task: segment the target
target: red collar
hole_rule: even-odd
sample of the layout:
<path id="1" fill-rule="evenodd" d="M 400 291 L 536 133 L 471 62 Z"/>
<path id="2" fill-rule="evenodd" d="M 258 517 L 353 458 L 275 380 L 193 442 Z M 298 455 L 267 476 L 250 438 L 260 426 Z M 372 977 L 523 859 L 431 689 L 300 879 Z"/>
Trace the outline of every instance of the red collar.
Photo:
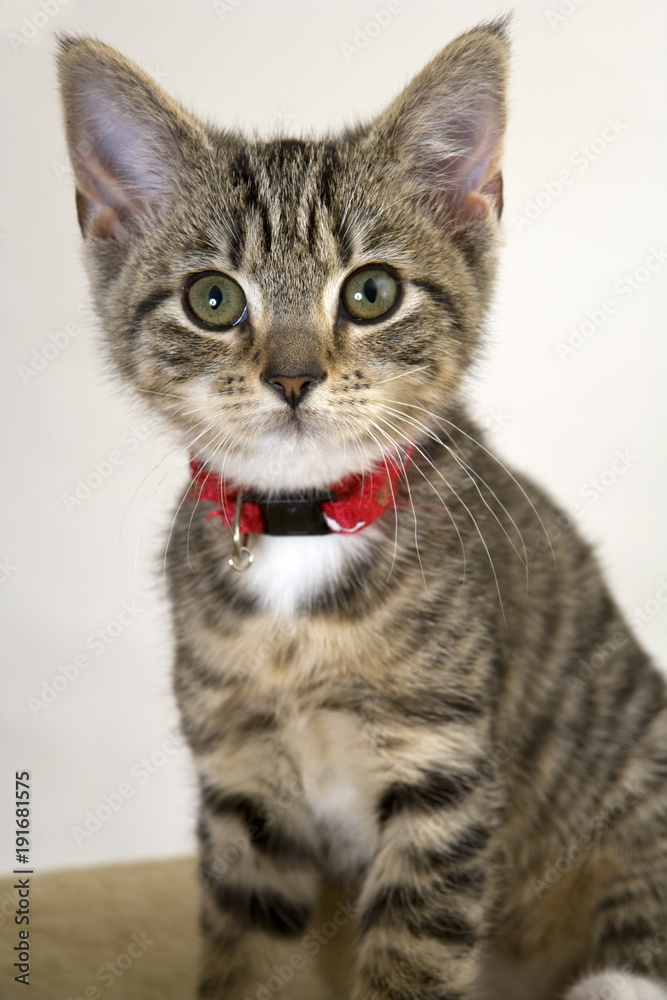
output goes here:
<path id="1" fill-rule="evenodd" d="M 190 464 L 193 478 L 191 497 L 198 501 L 212 501 L 218 506 L 207 517 L 219 516 L 230 527 L 234 524 L 237 496 L 242 493 L 240 528 L 242 534 L 304 535 L 334 533 L 352 534 L 360 531 L 381 517 L 388 509 L 396 507 L 398 480 L 404 472 L 405 462 L 412 452 L 411 448 L 399 456 L 389 456 L 366 475 L 352 474 L 326 490 L 299 496 L 264 497 L 249 489 L 230 485 L 193 458 Z"/>

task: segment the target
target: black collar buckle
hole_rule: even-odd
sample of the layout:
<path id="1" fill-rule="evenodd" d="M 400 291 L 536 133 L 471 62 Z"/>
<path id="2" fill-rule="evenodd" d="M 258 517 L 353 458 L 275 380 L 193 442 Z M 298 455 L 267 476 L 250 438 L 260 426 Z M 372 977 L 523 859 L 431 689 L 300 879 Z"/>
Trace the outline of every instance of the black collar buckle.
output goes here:
<path id="1" fill-rule="evenodd" d="M 327 523 L 321 506 L 322 502 L 337 500 L 337 493 L 330 491 L 307 495 L 267 498 L 263 496 L 251 493 L 244 496 L 244 502 L 254 502 L 262 508 L 266 526 L 265 533 L 278 536 L 308 536 L 332 533 Z"/>

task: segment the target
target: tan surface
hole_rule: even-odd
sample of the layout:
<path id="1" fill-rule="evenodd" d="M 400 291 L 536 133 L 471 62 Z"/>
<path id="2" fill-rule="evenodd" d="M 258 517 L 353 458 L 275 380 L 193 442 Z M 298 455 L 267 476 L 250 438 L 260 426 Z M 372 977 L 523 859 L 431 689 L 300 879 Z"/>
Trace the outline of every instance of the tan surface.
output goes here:
<path id="1" fill-rule="evenodd" d="M 196 927 L 198 890 L 194 858 L 172 860 L 33 874 L 31 878 L 29 941 L 31 956 L 30 988 L 14 981 L 18 971 L 12 968 L 20 928 L 14 923 L 17 895 L 12 877 L 0 880 L 0 1000 L 71 1000 L 191 1000 L 195 994 L 197 955 Z"/>

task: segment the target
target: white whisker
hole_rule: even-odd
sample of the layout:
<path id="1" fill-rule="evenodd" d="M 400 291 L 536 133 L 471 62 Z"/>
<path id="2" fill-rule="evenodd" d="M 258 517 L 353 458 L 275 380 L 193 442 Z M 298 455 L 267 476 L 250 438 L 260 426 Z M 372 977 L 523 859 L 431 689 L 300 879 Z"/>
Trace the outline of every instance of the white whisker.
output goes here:
<path id="1" fill-rule="evenodd" d="M 529 576 L 527 551 L 522 533 L 511 514 L 485 479 L 475 470 L 449 445 L 444 442 L 424 424 L 414 418 L 404 414 L 394 408 L 381 404 L 382 408 L 387 410 L 399 419 L 418 429 L 427 433 L 430 439 L 444 447 L 464 472 L 475 488 L 482 502 L 487 508 L 498 524 L 526 571 L 526 588 L 528 589 Z M 483 494 L 477 480 L 483 484 L 497 502 L 510 521 L 520 539 L 523 551 L 523 556 L 518 550 L 504 525 Z"/>
<path id="2" fill-rule="evenodd" d="M 421 475 L 435 494 L 448 516 L 457 535 L 461 549 L 463 562 L 462 585 L 463 586 L 467 577 L 467 558 L 465 550 L 465 546 L 461 532 L 451 510 L 438 490 L 423 470 L 411 458 L 411 462 L 416 471 Z M 457 494 L 445 480 L 446 484 L 457 499 L 460 499 Z M 378 419 L 382 419 L 388 426 L 392 427 L 391 423 L 386 420 L 386 418 L 378 417 Z M 417 448 L 415 441 L 411 439 L 411 447 Z"/>
<path id="3" fill-rule="evenodd" d="M 424 450 L 414 443 L 414 448 L 428 463 L 443 481 L 466 511 L 470 517 L 474 525 L 478 535 L 487 555 L 494 579 L 503 620 L 507 623 L 506 620 L 499 582 L 492 556 L 482 532 L 474 515 L 463 499 L 459 495 L 432 461 Z M 394 427 L 386 418 L 378 417 L 384 422 L 393 429 L 400 433 L 399 429 Z"/>
<path id="4" fill-rule="evenodd" d="M 446 418 L 439 416 L 422 406 L 399 400 L 389 400 L 389 402 L 419 410 L 426 414 L 440 425 L 447 424 L 464 436 L 489 456 L 506 474 L 521 492 L 540 525 L 550 548 L 554 564 L 556 566 L 556 559 L 550 537 L 542 519 L 533 502 L 522 485 L 500 459 L 483 444 L 462 428 Z"/>
<path id="5" fill-rule="evenodd" d="M 425 589 L 429 600 L 432 600 L 427 583 L 419 546 L 417 513 L 414 504 L 408 476 L 403 465 L 403 473 L 401 477 L 405 483 L 413 515 L 414 523 L 415 548 L 421 571 Z M 398 450 L 398 445 L 390 435 L 373 421 L 371 421 L 373 427 L 387 438 L 395 449 Z M 375 435 L 372 435 L 376 441 Z"/>
<path id="6" fill-rule="evenodd" d="M 403 378 L 421 371 L 428 369 L 432 367 L 430 364 L 427 364 L 392 377 L 385 379 L 378 380 L 377 384 L 381 384 L 401 378 Z"/>

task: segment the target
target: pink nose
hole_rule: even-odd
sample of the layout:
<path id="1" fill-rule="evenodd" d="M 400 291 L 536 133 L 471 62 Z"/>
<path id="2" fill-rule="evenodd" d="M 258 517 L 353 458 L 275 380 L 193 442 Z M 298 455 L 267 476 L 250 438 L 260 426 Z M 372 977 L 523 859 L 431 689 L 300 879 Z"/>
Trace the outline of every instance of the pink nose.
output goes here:
<path id="1" fill-rule="evenodd" d="M 289 376 L 278 374 L 262 375 L 261 379 L 279 392 L 290 406 L 294 409 L 298 406 L 306 392 L 315 384 L 322 381 L 325 377 L 325 373 L 319 374 L 305 374 L 293 376 Z"/>

